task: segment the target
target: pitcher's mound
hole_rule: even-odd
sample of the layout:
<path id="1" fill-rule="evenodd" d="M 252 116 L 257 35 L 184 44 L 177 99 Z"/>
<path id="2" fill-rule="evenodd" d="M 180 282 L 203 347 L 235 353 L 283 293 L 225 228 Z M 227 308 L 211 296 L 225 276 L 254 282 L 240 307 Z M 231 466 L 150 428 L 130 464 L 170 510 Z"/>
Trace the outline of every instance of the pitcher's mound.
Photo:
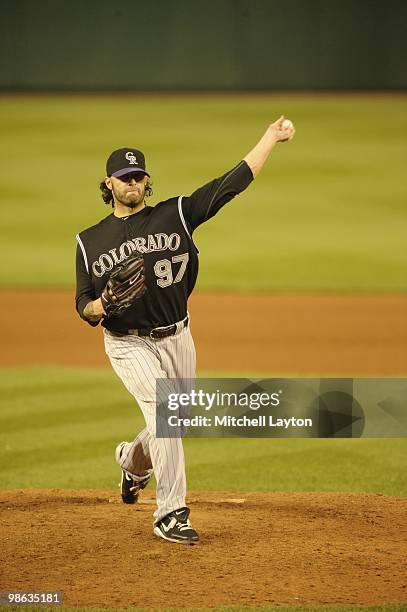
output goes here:
<path id="1" fill-rule="evenodd" d="M 371 604 L 407 602 L 406 569 L 407 499 L 379 495 L 326 493 L 264 493 L 190 492 L 191 522 L 201 535 L 201 542 L 195 546 L 166 543 L 152 535 L 153 492 L 145 492 L 140 503 L 132 507 L 122 504 L 116 491 L 54 490 L 25 490 L 0 492 L 2 553 L 3 563 L 0 591 L 63 591 L 65 604 L 71 606 L 124 607 L 208 607 L 234 605 L 297 604 Z"/>

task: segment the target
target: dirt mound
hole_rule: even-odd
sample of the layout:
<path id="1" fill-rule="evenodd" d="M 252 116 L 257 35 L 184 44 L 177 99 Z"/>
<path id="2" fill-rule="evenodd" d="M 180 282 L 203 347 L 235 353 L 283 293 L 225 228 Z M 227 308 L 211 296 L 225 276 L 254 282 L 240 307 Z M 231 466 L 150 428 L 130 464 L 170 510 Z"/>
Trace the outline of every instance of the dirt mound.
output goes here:
<path id="1" fill-rule="evenodd" d="M 194 527 L 200 532 L 201 542 L 195 546 L 172 544 L 156 539 L 152 533 L 153 492 L 146 492 L 137 506 L 124 506 L 115 491 L 53 490 L 0 492 L 1 529 L 3 568 L 0 590 L 63 591 L 68 606 L 128 607 L 209 607 L 225 605 L 306 604 L 371 604 L 407 602 L 405 554 L 407 530 L 407 499 L 365 494 L 309 493 L 262 493 L 190 492 L 189 497 Z"/>

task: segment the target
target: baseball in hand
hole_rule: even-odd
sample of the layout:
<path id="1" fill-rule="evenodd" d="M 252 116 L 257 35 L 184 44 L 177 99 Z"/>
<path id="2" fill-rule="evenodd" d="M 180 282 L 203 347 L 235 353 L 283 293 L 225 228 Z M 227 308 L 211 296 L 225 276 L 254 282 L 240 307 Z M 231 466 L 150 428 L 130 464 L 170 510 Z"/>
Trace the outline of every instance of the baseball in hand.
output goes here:
<path id="1" fill-rule="evenodd" d="M 292 139 L 295 133 L 294 125 L 293 124 L 291 120 L 286 119 L 282 122 L 281 126 L 284 131 L 289 130 L 289 136 L 281 141 L 282 142 L 286 142 Z"/>

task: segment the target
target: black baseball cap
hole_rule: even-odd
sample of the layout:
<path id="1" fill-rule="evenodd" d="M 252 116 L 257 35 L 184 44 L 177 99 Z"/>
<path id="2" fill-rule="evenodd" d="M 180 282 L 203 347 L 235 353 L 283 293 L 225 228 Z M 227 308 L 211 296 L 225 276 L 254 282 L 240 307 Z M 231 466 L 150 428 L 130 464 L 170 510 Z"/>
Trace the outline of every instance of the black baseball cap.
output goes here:
<path id="1" fill-rule="evenodd" d="M 119 177 L 132 172 L 142 172 L 148 176 L 150 176 L 145 167 L 145 158 L 143 153 L 136 149 L 129 147 L 125 147 L 112 152 L 107 161 L 106 166 L 106 172 L 107 176 Z"/>

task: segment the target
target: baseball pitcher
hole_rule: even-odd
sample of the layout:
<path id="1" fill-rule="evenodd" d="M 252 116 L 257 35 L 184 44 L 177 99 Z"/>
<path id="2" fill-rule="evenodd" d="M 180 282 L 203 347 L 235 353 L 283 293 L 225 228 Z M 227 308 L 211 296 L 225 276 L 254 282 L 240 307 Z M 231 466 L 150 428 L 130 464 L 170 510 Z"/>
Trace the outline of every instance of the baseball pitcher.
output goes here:
<path id="1" fill-rule="evenodd" d="M 134 504 L 154 473 L 157 485 L 153 532 L 157 536 L 171 542 L 195 544 L 199 538 L 189 519 L 190 510 L 186 505 L 186 484 L 184 455 L 181 438 L 156 438 L 156 378 L 194 378 L 196 360 L 187 307 L 187 302 L 196 282 L 198 271 L 198 251 L 193 240 L 194 229 L 212 217 L 228 202 L 245 189 L 259 173 L 276 143 L 291 140 L 295 133 L 294 125 L 282 116 L 269 126 L 257 145 L 235 166 L 222 176 L 207 183 L 188 196 L 173 197 L 152 207 L 146 204 L 146 199 L 152 192 L 143 152 L 127 146 L 114 151 L 107 160 L 106 177 L 100 185 L 104 202 L 112 206 L 113 212 L 97 224 L 77 234 L 76 270 L 77 274 L 76 308 L 80 316 L 93 327 L 101 323 L 104 329 L 105 349 L 113 368 L 142 411 L 146 427 L 130 442 L 120 442 L 116 449 L 115 458 L 121 469 L 121 495 L 124 503 Z"/>

